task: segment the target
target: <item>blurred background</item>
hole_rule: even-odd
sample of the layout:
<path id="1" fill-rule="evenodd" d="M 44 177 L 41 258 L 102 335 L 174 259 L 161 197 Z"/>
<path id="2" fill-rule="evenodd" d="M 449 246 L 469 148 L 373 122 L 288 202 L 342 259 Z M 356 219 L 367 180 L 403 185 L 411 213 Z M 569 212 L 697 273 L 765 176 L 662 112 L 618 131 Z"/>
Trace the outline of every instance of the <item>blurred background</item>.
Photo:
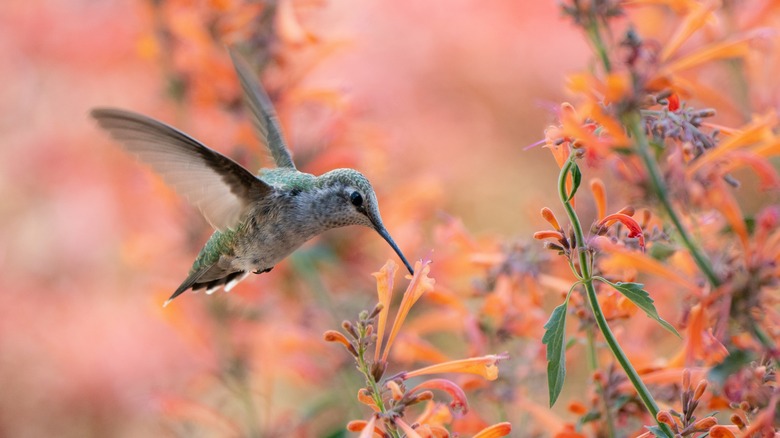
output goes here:
<path id="1" fill-rule="evenodd" d="M 433 277 L 455 289 L 469 291 L 479 269 L 458 258 L 453 236 L 465 236 L 491 249 L 528 237 L 541 226 L 537 214 L 542 205 L 557 205 L 553 197 L 557 168 L 544 148 L 525 148 L 541 140 L 562 99 L 566 74 L 585 65 L 589 56 L 582 36 L 562 19 L 556 2 L 398 1 L 349 2 L 306 0 L 277 2 L 273 16 L 263 4 L 238 0 L 4 0 L 0 12 L 0 335 L 0 436 L 26 437 L 151 436 L 239 436 L 259 424 L 264 436 L 337 436 L 349 419 L 364 418 L 367 411 L 353 400 L 360 379 L 333 370 L 351 369 L 348 356 L 321 341 L 321 333 L 375 305 L 374 273 L 394 254 L 377 235 L 360 228 L 335 230 L 311 242 L 269 274 L 251 277 L 228 295 L 184 295 L 164 310 L 161 305 L 181 281 L 211 230 L 198 213 L 97 129 L 87 112 L 94 106 L 117 106 L 150 115 L 179 128 L 253 169 L 267 164 L 239 103 L 239 90 L 224 46 L 237 45 L 262 74 L 274 100 L 300 170 L 318 174 L 337 167 L 356 167 L 368 176 L 377 191 L 386 226 L 410 260 L 433 254 Z M 546 404 L 542 365 L 529 389 L 531 399 Z M 527 359 L 543 363 L 543 351 L 536 348 Z"/>

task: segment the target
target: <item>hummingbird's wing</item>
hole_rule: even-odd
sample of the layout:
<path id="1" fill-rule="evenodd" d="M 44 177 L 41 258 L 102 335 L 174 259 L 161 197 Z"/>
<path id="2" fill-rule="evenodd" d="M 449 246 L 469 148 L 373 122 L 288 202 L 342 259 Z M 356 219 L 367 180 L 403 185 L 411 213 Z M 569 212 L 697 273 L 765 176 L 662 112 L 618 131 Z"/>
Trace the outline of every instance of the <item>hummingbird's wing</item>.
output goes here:
<path id="1" fill-rule="evenodd" d="M 272 102 L 247 64 L 234 50 L 230 50 L 230 56 L 244 92 L 245 101 L 253 116 L 253 124 L 259 139 L 265 144 L 277 166 L 295 169 L 294 163 L 283 137 L 280 126 Z"/>
<path id="2" fill-rule="evenodd" d="M 92 117 L 129 151 L 154 168 L 167 182 L 199 209 L 210 224 L 220 231 L 236 227 L 251 205 L 271 193 L 272 187 L 229 158 L 211 149 L 189 136 L 163 123 L 139 114 L 117 109 L 98 108 L 91 111 Z"/>

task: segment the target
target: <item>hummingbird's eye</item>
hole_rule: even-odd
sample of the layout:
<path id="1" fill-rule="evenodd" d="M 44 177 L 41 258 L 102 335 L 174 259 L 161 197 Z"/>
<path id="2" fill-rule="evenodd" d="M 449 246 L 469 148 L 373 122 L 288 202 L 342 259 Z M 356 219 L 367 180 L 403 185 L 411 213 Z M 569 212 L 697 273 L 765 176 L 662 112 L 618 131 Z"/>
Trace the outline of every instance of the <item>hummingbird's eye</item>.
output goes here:
<path id="1" fill-rule="evenodd" d="M 350 196 L 350 200 L 351 202 L 354 206 L 358 207 L 362 206 L 363 202 L 363 198 L 359 192 L 355 191 Z"/>

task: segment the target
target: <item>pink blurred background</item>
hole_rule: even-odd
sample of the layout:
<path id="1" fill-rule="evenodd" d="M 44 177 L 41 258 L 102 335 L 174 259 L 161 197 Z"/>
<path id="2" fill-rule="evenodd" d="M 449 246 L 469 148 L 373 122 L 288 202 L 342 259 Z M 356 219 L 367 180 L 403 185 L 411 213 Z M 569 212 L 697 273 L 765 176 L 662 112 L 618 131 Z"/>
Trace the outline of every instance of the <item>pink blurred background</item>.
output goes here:
<path id="1" fill-rule="evenodd" d="M 118 106 L 158 116 L 220 150 L 229 152 L 232 145 L 220 139 L 220 124 L 177 108 L 167 96 L 160 66 L 138 48 L 153 26 L 145 2 L 124 0 L 4 0 L 0 15 L 0 247 L 0 437 L 153 436 L 172 432 L 164 426 L 160 394 L 178 393 L 193 377 L 211 366 L 212 359 L 188 339 L 189 328 L 178 314 L 204 296 L 183 296 L 182 310 L 161 309 L 161 303 L 182 278 L 209 231 L 203 219 L 97 129 L 87 115 L 91 106 Z M 441 3 L 384 0 L 376 2 L 330 2 L 297 11 L 304 26 L 326 39 L 349 42 L 306 76 L 305 83 L 337 89 L 346 96 L 352 118 L 381 134 L 382 163 L 362 162 L 378 191 L 387 225 L 412 258 L 420 258 L 431 248 L 428 238 L 415 235 L 393 211 L 399 197 L 415 196 L 423 183 L 431 203 L 427 216 L 443 212 L 461 218 L 472 233 L 527 237 L 536 227 L 531 221 L 551 192 L 557 171 L 546 150 L 524 148 L 542 138 L 544 126 L 554 120 L 554 102 L 561 101 L 565 73 L 582 66 L 587 56 L 582 37 L 563 21 L 555 2 L 488 2 L 460 0 Z M 284 124 L 291 143 L 312 143 L 332 122 L 292 108 Z M 368 231 L 340 231 L 357 236 L 351 244 L 373 248 L 361 287 L 372 288 L 368 274 L 393 255 Z M 251 279 L 237 294 L 261 287 L 274 279 Z"/>

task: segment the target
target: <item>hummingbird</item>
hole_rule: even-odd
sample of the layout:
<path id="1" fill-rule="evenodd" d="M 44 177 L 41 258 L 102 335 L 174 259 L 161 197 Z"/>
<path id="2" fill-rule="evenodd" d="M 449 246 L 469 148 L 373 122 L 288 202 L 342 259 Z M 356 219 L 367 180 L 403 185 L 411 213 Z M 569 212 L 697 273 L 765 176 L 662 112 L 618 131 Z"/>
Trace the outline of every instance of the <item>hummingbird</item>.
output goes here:
<path id="1" fill-rule="evenodd" d="M 276 164 L 276 168 L 262 168 L 256 175 L 226 156 L 208 147 L 194 138 L 162 122 L 140 114 L 116 108 L 95 108 L 90 113 L 100 127 L 104 129 L 128 151 L 153 168 L 170 185 L 196 207 L 215 230 L 197 256 L 186 278 L 163 305 L 167 305 L 175 298 L 191 288 L 195 292 L 204 289 L 208 295 L 221 288 L 227 292 L 251 273 L 260 274 L 271 271 L 273 267 L 308 240 L 327 230 L 352 225 L 361 225 L 373 229 L 388 243 L 412 275 L 413 269 L 383 224 L 375 192 L 367 178 L 357 170 L 346 168 L 338 169 L 316 176 L 297 170 L 285 141 L 271 100 L 244 60 L 230 49 L 230 54 L 258 138 L 265 145 Z"/>

